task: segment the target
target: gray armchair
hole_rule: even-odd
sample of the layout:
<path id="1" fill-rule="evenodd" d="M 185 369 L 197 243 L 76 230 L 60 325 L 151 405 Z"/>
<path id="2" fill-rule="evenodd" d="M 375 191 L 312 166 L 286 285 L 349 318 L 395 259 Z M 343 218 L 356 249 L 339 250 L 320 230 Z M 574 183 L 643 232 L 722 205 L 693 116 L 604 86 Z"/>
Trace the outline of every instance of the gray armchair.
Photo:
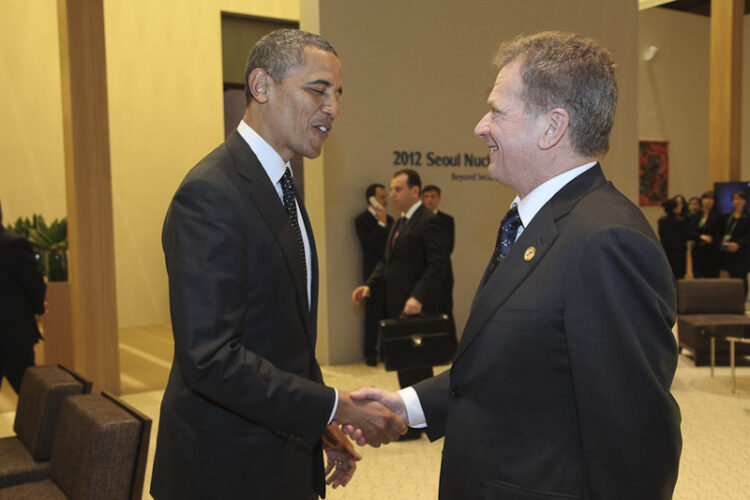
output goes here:
<path id="1" fill-rule="evenodd" d="M 750 317 L 745 315 L 745 295 L 743 281 L 739 279 L 702 279 L 678 280 L 678 324 L 679 346 L 691 352 L 696 366 L 706 365 L 710 364 L 710 340 L 712 336 L 716 337 L 716 365 L 729 365 L 729 344 L 721 339 L 727 336 L 744 337 L 746 329 L 750 327 Z M 750 345 L 737 344 L 737 355 L 750 355 Z"/>
<path id="2" fill-rule="evenodd" d="M 37 480 L 46 477 L 54 434 L 57 427 L 59 410 L 64 399 L 70 395 L 90 392 L 92 384 L 62 366 L 36 366 L 27 368 L 22 381 L 14 423 L 15 436 L 0 439 L 0 488 Z"/>

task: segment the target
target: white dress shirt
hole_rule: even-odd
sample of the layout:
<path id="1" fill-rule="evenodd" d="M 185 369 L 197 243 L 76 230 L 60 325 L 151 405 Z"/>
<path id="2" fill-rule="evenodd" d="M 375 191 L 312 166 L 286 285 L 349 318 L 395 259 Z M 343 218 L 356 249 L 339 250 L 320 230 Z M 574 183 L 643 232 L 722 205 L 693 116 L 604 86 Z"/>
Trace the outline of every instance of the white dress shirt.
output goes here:
<path id="1" fill-rule="evenodd" d="M 581 166 L 571 169 L 549 180 L 538 186 L 523 198 L 516 196 L 510 206 L 517 205 L 519 214 L 522 224 L 518 229 L 516 236 L 517 239 L 539 211 L 553 196 L 572 180 L 597 164 L 597 162 L 591 162 Z M 408 387 L 398 391 L 404 402 L 407 411 L 408 425 L 417 428 L 426 428 L 426 421 L 423 410 L 417 394 L 413 387 Z"/>

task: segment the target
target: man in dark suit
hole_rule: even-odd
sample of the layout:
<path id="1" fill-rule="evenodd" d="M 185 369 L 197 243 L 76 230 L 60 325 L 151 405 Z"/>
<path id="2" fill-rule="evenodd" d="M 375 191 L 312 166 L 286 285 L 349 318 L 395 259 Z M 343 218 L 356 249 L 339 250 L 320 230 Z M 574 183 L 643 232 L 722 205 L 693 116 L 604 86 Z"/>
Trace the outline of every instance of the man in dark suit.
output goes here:
<path id="1" fill-rule="evenodd" d="M 435 185 L 426 185 L 422 191 L 422 201 L 426 207 L 436 215 L 440 221 L 444 229 L 444 234 L 447 238 L 447 242 L 449 255 L 453 253 L 455 241 L 455 222 L 453 216 L 439 210 L 439 205 L 441 201 L 441 189 Z M 455 325 L 453 322 L 453 294 L 454 278 L 452 268 L 452 263 L 449 258 L 449 269 L 446 296 L 447 304 L 445 313 L 451 317 L 452 324 L 452 328 L 455 334 Z"/>
<path id="2" fill-rule="evenodd" d="M 417 172 L 411 169 L 396 171 L 391 182 L 391 196 L 394 206 L 404 214 L 393 226 L 388 237 L 385 254 L 364 284 L 353 291 L 353 301 L 359 305 L 370 293 L 372 288 L 382 285 L 385 290 L 386 318 L 396 318 L 402 315 L 435 314 L 447 312 L 447 278 L 449 266 L 448 252 L 444 230 L 437 217 L 424 206 L 420 199 L 421 180 Z M 401 387 L 406 387 L 433 375 L 432 368 L 417 368 L 397 371 Z M 419 432 L 411 432 L 408 438 L 419 437 Z"/>
<path id="3" fill-rule="evenodd" d="M 22 379 L 27 367 L 34 365 L 34 345 L 41 339 L 36 316 L 44 313 L 44 301 L 46 286 L 43 276 L 40 272 L 30 243 L 14 232 L 5 228 L 2 223 L 2 209 L 0 205 L 0 384 L 3 376 L 7 378 L 15 392 L 19 394 Z"/>
<path id="4" fill-rule="evenodd" d="M 368 208 L 355 219 L 355 228 L 363 255 L 362 262 L 362 279 L 366 280 L 384 254 L 387 237 L 394 219 L 387 213 L 387 194 L 384 186 L 380 184 L 372 184 L 366 189 L 365 197 L 368 203 Z M 379 323 L 383 316 L 383 287 L 375 287 L 370 290 L 370 294 L 365 303 L 364 338 L 364 350 L 366 362 L 369 366 L 377 366 L 378 348 L 377 344 Z"/>
<path id="5" fill-rule="evenodd" d="M 422 201 L 424 205 L 438 217 L 445 230 L 446 238 L 447 236 L 449 254 L 453 253 L 455 241 L 455 226 L 454 217 L 444 212 L 439 210 L 439 205 L 441 201 L 441 189 L 435 185 L 426 185 L 422 191 Z"/>
<path id="6" fill-rule="evenodd" d="M 679 408 L 669 392 L 678 355 L 671 329 L 675 318 L 675 288 L 668 261 L 641 211 L 606 181 L 597 160 L 607 152 L 617 95 L 612 55 L 597 42 L 571 33 L 545 32 L 504 43 L 495 59 L 500 71 L 488 101 L 490 111 L 478 122 L 475 132 L 490 148 L 489 176 L 519 193 L 500 227 L 496 250 L 479 285 L 451 370 L 397 393 L 365 388 L 352 395 L 380 399 L 413 425 L 426 425 L 430 440 L 445 436 L 440 483 L 441 499 L 500 498 L 670 499 L 676 481 L 681 444 Z M 344 428 L 358 438 L 357 430 Z"/>
<path id="7" fill-rule="evenodd" d="M 162 402 L 151 491 L 156 500 L 212 498 L 305 499 L 324 496 L 326 479 L 322 449 L 328 454 L 330 475 L 326 481 L 334 486 L 348 482 L 359 457 L 333 422 L 361 421 L 377 442 L 396 439 L 406 426 L 383 406 L 360 407 L 344 392 L 325 386 L 315 357 L 318 275 L 314 237 L 304 206 L 294 186 L 288 164 L 294 154 L 317 158 L 339 111 L 338 99 L 342 89 L 341 65 L 332 46 L 319 36 L 295 30 L 278 30 L 263 37 L 251 51 L 245 73 L 247 109 L 238 129 L 188 173 L 172 199 L 164 224 L 163 242 L 168 274 L 175 354 L 168 384 Z"/>

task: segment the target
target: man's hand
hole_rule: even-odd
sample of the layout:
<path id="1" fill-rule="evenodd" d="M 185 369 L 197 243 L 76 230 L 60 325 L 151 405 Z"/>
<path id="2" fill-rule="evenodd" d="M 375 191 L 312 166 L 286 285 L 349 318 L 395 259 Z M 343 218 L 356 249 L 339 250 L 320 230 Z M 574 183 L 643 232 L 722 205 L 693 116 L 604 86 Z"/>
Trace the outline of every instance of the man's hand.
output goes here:
<path id="1" fill-rule="evenodd" d="M 355 304 L 360 305 L 365 298 L 369 297 L 370 291 L 370 286 L 363 285 L 355 289 L 352 295 L 352 299 Z"/>
<path id="2" fill-rule="evenodd" d="M 403 313 L 407 315 L 416 315 L 422 313 L 422 305 L 420 301 L 414 297 L 410 297 L 406 302 L 404 308 Z"/>
<path id="3" fill-rule="evenodd" d="M 709 244 L 713 242 L 712 236 L 705 234 L 700 234 L 701 244 Z"/>
<path id="4" fill-rule="evenodd" d="M 325 428 L 322 438 L 323 448 L 327 454 L 328 462 L 325 471 L 326 478 L 326 483 L 334 488 L 347 485 L 353 476 L 356 469 L 356 462 L 361 460 L 361 456 L 355 451 L 351 443 L 340 429 L 334 425 L 329 425 Z"/>
<path id="5" fill-rule="evenodd" d="M 348 426 L 359 431 L 360 438 L 358 444 L 363 445 L 367 443 L 374 447 L 397 440 L 408 428 L 405 422 L 384 405 L 376 401 L 364 399 L 358 401 L 351 398 L 349 393 L 345 391 L 339 391 L 339 400 L 337 410 L 334 416 L 334 425 L 340 425 Z"/>
<path id="6" fill-rule="evenodd" d="M 375 387 L 364 387 L 350 393 L 350 397 L 356 401 L 370 400 L 379 402 L 388 408 L 399 418 L 404 422 L 408 424 L 408 417 L 405 405 L 403 399 L 398 393 L 386 391 Z M 349 435 L 352 440 L 356 441 L 358 445 L 362 446 L 369 443 L 362 430 L 353 425 L 344 425 L 342 429 L 345 434 Z"/>

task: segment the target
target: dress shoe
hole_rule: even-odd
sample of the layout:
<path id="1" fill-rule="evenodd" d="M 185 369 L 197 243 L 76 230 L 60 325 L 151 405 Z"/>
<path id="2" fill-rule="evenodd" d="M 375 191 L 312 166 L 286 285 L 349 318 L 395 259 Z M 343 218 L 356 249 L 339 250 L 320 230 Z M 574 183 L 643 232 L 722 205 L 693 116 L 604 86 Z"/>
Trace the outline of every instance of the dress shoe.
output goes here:
<path id="1" fill-rule="evenodd" d="M 366 363 L 367 365 L 372 367 L 376 367 L 378 363 L 376 358 L 372 358 L 368 357 L 367 359 L 366 357 Z"/>

